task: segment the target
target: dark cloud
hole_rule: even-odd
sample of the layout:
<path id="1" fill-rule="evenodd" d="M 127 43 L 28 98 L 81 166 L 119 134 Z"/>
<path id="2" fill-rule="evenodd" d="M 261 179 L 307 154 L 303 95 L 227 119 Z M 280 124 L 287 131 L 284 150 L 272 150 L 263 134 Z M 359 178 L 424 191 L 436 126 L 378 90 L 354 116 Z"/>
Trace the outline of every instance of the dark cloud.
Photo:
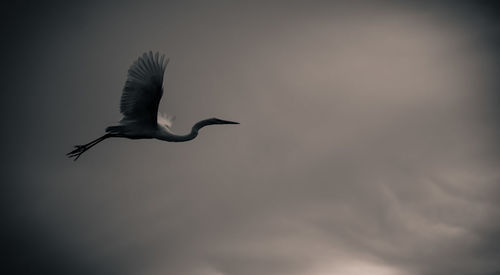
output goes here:
<path id="1" fill-rule="evenodd" d="M 213 2 L 104 2 L 44 4 L 26 1 L 7 4 L 2 31 L 11 43 L 4 45 L 5 66 L 2 116 L 6 131 L 2 137 L 2 208 L 5 217 L 2 232 L 11 274 L 193 274 L 197 275 L 262 274 L 312 275 L 331 274 L 496 274 L 500 270 L 498 238 L 500 220 L 498 206 L 499 185 L 497 80 L 498 64 L 496 9 L 488 3 L 383 1 L 375 2 Z M 171 58 L 165 81 L 166 93 L 160 109 L 178 117 L 174 129 L 185 133 L 195 120 L 215 116 L 243 123 L 237 127 L 209 127 L 193 142 L 178 145 L 157 141 L 110 140 L 96 146 L 75 163 L 63 157 L 73 144 L 96 138 L 106 126 L 120 119 L 117 106 L 128 66 L 143 50 L 163 51 Z"/>

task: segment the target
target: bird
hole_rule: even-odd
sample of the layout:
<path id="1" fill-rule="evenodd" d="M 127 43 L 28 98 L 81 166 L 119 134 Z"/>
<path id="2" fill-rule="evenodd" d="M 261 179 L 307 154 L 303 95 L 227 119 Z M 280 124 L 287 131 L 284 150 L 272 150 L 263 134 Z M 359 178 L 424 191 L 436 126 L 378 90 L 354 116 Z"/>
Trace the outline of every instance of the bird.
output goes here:
<path id="1" fill-rule="evenodd" d="M 129 67 L 120 102 L 120 111 L 123 117 L 117 125 L 107 127 L 104 135 L 86 144 L 73 146 L 75 149 L 65 155 L 75 161 L 85 152 L 99 143 L 109 138 L 148 139 L 156 139 L 169 142 L 184 142 L 192 140 L 197 137 L 201 128 L 211 125 L 238 124 L 238 122 L 230 121 L 217 118 L 210 118 L 199 121 L 193 125 L 190 132 L 184 135 L 175 134 L 172 130 L 172 125 L 174 117 L 164 115 L 158 113 L 159 104 L 163 94 L 163 80 L 166 67 L 169 61 L 164 54 L 160 56 L 159 52 L 154 53 L 150 51 L 143 54 Z"/>

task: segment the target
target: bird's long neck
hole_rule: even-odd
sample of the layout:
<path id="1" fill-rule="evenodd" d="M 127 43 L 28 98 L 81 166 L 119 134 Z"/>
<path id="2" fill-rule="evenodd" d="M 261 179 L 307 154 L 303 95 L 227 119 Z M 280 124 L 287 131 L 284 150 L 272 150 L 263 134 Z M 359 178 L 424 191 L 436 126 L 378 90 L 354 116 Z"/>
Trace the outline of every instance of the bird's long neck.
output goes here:
<path id="1" fill-rule="evenodd" d="M 193 126 L 190 133 L 186 135 L 177 135 L 171 136 L 168 140 L 168 141 L 175 142 L 183 142 L 191 140 L 197 137 L 198 133 L 200 129 L 206 126 L 215 124 L 210 119 L 206 119 L 200 121 L 193 125 Z"/>

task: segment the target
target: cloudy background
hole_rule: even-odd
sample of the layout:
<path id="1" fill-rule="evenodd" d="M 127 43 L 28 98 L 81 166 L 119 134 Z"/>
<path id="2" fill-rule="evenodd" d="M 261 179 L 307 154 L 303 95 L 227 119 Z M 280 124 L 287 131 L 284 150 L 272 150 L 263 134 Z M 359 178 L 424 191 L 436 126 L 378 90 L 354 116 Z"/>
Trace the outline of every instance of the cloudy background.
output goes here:
<path id="1" fill-rule="evenodd" d="M 7 274 L 234 275 L 413 275 L 456 274 L 487 275 L 500 274 L 500 187 L 499 104 L 500 28 L 495 6 L 480 2 L 394 1 L 102 1 L 74 3 L 61 2 L 7 1 L 2 6 L 2 177 L 1 192 L 3 269 Z M 85 143 L 103 134 L 104 128 L 120 119 L 118 104 L 128 67 L 144 50 L 161 51 L 172 59 L 167 68 L 161 111 L 178 116 L 174 128 L 179 133 L 188 132 L 193 123 L 208 116 L 237 121 L 242 125 L 205 127 L 196 140 L 176 145 L 154 140 L 106 140 L 74 162 L 64 156 L 74 144 Z"/>

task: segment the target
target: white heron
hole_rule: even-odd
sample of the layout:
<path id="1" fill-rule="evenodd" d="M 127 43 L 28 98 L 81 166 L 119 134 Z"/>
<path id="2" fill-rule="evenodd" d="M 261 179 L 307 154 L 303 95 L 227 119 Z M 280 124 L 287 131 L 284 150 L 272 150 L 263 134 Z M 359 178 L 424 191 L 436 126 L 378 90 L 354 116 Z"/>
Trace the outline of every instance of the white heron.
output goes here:
<path id="1" fill-rule="evenodd" d="M 159 115 L 158 112 L 159 103 L 163 93 L 163 80 L 164 72 L 169 60 L 162 54 L 160 58 L 158 51 L 155 55 L 151 52 L 145 53 L 134 62 L 129 69 L 127 79 L 123 91 L 120 104 L 120 110 L 124 118 L 120 121 L 119 125 L 107 127 L 104 135 L 84 145 L 76 145 L 74 150 L 68 153 L 67 156 L 76 160 L 85 152 L 100 142 L 108 138 L 116 137 L 134 139 L 150 139 L 154 138 L 165 141 L 172 142 L 183 142 L 191 140 L 197 137 L 199 130 L 203 127 L 210 125 L 233 124 L 240 124 L 237 122 L 229 121 L 216 118 L 212 118 L 199 121 L 192 127 L 191 132 L 185 135 L 178 135 L 172 132 L 171 128 L 173 119 L 171 117 Z"/>

